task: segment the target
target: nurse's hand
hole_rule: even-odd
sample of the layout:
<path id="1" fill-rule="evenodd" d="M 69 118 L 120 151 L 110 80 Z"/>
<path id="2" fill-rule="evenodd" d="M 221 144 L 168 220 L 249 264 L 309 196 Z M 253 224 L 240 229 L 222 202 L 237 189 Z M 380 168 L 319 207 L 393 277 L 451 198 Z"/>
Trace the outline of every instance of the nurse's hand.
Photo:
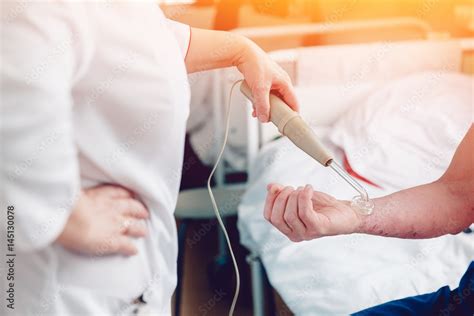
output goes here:
<path id="1" fill-rule="evenodd" d="M 320 237 L 352 233 L 357 232 L 361 224 L 361 220 L 360 215 L 350 207 L 349 202 L 338 200 L 324 193 L 314 191 L 310 185 L 302 188 L 295 189 L 291 187 L 286 187 L 276 184 L 269 184 L 267 188 L 268 192 L 263 216 L 291 240 L 295 242 L 314 239 Z"/>
<path id="2" fill-rule="evenodd" d="M 133 193 L 121 187 L 110 185 L 103 185 L 96 187 L 84 190 L 77 202 L 67 222 L 63 231 L 56 241 L 67 249 L 76 252 L 89 255 L 98 256 L 114 254 L 120 254 L 128 256 L 136 254 L 137 250 L 131 239 L 132 237 L 139 238 L 145 237 L 148 234 L 144 219 L 149 217 L 148 211 L 142 203 L 133 197 Z"/>
<path id="3" fill-rule="evenodd" d="M 246 82 L 252 91 L 254 111 L 252 115 L 257 118 L 262 122 L 268 122 L 270 117 L 270 111 L 269 96 L 271 92 L 279 97 L 295 111 L 299 111 L 298 105 L 291 80 L 288 74 L 278 65 L 261 49 L 255 44 L 248 39 L 247 48 L 243 50 L 240 56 L 235 63 L 238 69 L 243 75 Z"/>
<path id="4" fill-rule="evenodd" d="M 271 59 L 268 56 L 263 50 L 250 40 L 244 36 L 233 33 L 195 28 L 192 28 L 189 47 L 185 59 L 185 63 L 188 73 L 232 66 L 236 66 L 243 75 L 245 80 L 252 92 L 254 103 L 254 111 L 253 115 L 258 117 L 259 121 L 266 122 L 269 120 L 269 94 L 271 92 L 283 99 L 293 110 L 298 111 L 298 107 L 297 102 L 291 81 L 287 73 Z"/>

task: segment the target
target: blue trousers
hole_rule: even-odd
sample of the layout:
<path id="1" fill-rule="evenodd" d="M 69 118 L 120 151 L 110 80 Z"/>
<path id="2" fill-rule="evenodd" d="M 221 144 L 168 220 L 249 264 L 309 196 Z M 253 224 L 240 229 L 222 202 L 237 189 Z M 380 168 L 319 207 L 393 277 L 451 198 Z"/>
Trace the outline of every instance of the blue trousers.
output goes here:
<path id="1" fill-rule="evenodd" d="M 392 301 L 352 314 L 356 316 L 377 315 L 375 316 L 413 315 L 422 316 L 426 315 L 433 316 L 474 316 L 474 261 L 472 261 L 460 282 L 458 288 L 451 290 L 447 285 L 435 292 L 401 299 Z"/>

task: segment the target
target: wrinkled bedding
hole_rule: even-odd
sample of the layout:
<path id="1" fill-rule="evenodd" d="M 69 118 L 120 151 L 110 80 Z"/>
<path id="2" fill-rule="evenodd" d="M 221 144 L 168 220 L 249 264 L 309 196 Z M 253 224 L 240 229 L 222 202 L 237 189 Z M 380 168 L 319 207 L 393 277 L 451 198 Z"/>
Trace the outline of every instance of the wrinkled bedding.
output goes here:
<path id="1" fill-rule="evenodd" d="M 461 276 L 474 256 L 474 234 L 463 233 L 424 240 L 407 240 L 357 234 L 324 238 L 294 244 L 264 220 L 262 213 L 268 183 L 274 182 L 295 186 L 310 184 L 316 189 L 342 199 L 349 199 L 357 193 L 329 169 L 321 166 L 293 145 L 285 137 L 265 145 L 251 167 L 248 189 L 239 208 L 239 227 L 242 244 L 261 257 L 271 283 L 291 310 L 298 315 L 345 315 L 390 300 L 433 291 L 446 284 L 455 287 Z M 381 189 L 364 183 L 371 197 L 382 196 L 398 190 L 437 179 L 447 167 L 457 145 L 472 122 L 472 79 L 460 75 L 424 73 L 397 80 L 381 87 L 363 101 L 356 104 L 332 126 L 319 133 L 321 138 L 336 155 L 337 160 L 341 161 L 343 150 L 354 169 L 365 177 L 381 185 Z"/>

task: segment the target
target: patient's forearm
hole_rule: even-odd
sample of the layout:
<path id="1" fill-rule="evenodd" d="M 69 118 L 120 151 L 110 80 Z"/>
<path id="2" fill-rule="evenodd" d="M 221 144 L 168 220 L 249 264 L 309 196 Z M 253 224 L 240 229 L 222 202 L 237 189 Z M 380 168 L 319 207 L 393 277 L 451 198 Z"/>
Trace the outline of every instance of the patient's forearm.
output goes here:
<path id="1" fill-rule="evenodd" d="M 474 131 L 472 124 L 456 151 L 448 169 L 440 179 L 432 183 L 400 191 L 382 198 L 374 199 L 375 209 L 373 214 L 362 219 L 362 223 L 359 230 L 364 233 L 371 234 L 404 238 L 426 238 L 435 237 L 445 234 L 456 234 L 474 222 Z"/>
<path id="2" fill-rule="evenodd" d="M 374 199 L 375 209 L 372 215 L 363 217 L 359 232 L 376 235 L 404 238 L 428 238 L 440 236 L 446 234 L 455 234 L 461 231 L 474 222 L 474 208 L 472 200 L 473 192 L 469 192 L 473 186 L 472 180 L 458 180 L 450 181 L 442 180 L 401 191 L 381 198 Z"/>
<path id="3" fill-rule="evenodd" d="M 295 189 L 275 184 L 269 184 L 267 197 L 264 210 L 264 217 L 293 241 L 299 241 L 343 234 L 360 233 L 403 238 L 428 238 L 458 233 L 474 222 L 474 129 L 472 125 L 458 147 L 448 169 L 440 179 L 435 182 L 400 191 L 384 197 L 374 199 L 375 208 L 373 213 L 369 216 L 361 215 L 351 207 L 351 203 L 347 201 L 340 201 L 331 196 L 321 192 L 314 191 L 309 184 L 304 188 Z"/>

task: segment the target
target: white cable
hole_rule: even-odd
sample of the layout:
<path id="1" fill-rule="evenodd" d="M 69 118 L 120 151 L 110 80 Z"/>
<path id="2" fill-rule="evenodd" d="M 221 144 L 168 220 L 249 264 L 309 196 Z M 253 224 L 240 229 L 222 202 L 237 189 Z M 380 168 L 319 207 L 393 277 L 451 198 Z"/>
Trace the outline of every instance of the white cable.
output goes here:
<path id="1" fill-rule="evenodd" d="M 231 100 L 232 94 L 234 89 L 237 84 L 244 80 L 239 80 L 234 82 L 231 88 L 227 104 L 226 117 L 226 125 L 223 143 L 218 156 L 215 164 L 210 174 L 207 182 L 207 186 L 209 194 L 216 217 L 221 228 L 223 232 L 230 252 L 234 267 L 235 271 L 236 281 L 236 287 L 232 303 L 229 312 L 229 316 L 232 316 L 234 313 L 239 293 L 240 287 L 240 277 L 238 265 L 233 251 L 228 233 L 223 222 L 220 214 L 218 208 L 216 201 L 212 192 L 211 185 L 211 180 L 223 155 L 226 145 L 228 137 L 230 118 L 230 112 Z"/>

